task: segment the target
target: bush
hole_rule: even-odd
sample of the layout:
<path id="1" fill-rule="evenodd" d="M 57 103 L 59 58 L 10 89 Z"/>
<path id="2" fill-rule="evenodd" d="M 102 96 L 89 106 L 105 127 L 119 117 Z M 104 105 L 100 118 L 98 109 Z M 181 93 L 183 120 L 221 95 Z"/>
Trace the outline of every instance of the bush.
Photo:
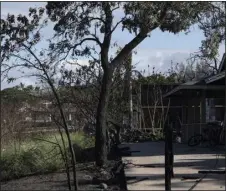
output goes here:
<path id="1" fill-rule="evenodd" d="M 38 136 L 32 137 L 24 141 L 19 145 L 19 143 L 10 145 L 7 146 L 3 152 L 2 150 L 2 156 L 0 160 L 1 166 L 1 180 L 6 180 L 14 178 L 18 178 L 30 174 L 52 172 L 64 168 L 64 163 L 60 154 L 60 149 L 56 144 L 52 144 L 47 142 L 48 141 L 56 143 L 59 142 L 62 147 L 61 139 L 59 134 L 49 134 L 51 135 Z M 85 136 L 82 132 L 75 133 L 71 133 L 70 135 L 73 143 L 81 146 L 81 148 L 85 148 L 89 147 L 94 146 L 94 138 Z M 66 135 L 63 135 L 64 139 L 67 143 Z M 41 139 L 46 141 L 39 141 Z"/>
<path id="2" fill-rule="evenodd" d="M 137 129 L 128 129 L 123 133 L 121 135 L 121 140 L 124 142 L 138 142 L 151 141 L 155 141 L 164 140 L 164 137 L 162 132 L 158 131 L 155 134 L 155 135 L 151 132 L 147 132 L 142 129 L 143 130 Z"/>

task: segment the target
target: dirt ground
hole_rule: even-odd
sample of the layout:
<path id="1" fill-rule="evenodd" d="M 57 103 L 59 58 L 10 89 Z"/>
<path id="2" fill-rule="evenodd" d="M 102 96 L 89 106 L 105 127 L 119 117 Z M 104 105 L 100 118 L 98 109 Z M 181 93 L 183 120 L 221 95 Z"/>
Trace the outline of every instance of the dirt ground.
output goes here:
<path id="1" fill-rule="evenodd" d="M 67 180 L 66 175 L 64 172 L 55 172 L 57 173 L 52 173 L 44 175 L 31 176 L 5 182 L 1 182 L 1 190 L 68 190 Z M 102 190 L 102 186 L 100 182 L 101 181 L 95 182 L 93 177 L 100 178 L 100 173 L 98 173 L 95 169 L 91 167 L 91 168 L 82 169 L 82 167 L 80 167 L 80 169 L 77 173 L 78 181 L 80 190 Z M 109 185 L 107 190 L 120 190 L 119 186 L 117 183 Z M 83 164 L 83 166 L 92 166 L 94 164 L 88 163 L 90 164 Z M 103 176 L 105 176 L 105 171 L 103 171 Z"/>

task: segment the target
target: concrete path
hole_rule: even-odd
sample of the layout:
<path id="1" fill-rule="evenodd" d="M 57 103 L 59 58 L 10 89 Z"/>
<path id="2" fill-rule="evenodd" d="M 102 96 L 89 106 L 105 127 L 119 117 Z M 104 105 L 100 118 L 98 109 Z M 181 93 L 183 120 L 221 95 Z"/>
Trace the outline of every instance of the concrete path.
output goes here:
<path id="1" fill-rule="evenodd" d="M 204 178 L 204 174 L 198 174 L 199 170 L 225 169 L 225 149 L 221 149 L 219 148 L 213 151 L 208 148 L 196 148 L 181 144 L 174 144 L 174 172 L 175 176 L 172 180 L 172 190 L 187 190 L 191 189 L 196 190 L 225 190 L 225 174 L 207 174 Z M 128 190 L 165 190 L 165 179 L 164 156 L 164 142 L 148 142 L 144 143 L 123 144 L 119 147 L 130 147 L 130 151 L 141 151 L 132 153 L 132 156 L 123 157 L 123 161 L 127 164 L 125 169 L 125 173 L 127 178 L 127 184 Z M 196 179 L 182 180 L 182 176 L 193 176 L 198 178 Z"/>

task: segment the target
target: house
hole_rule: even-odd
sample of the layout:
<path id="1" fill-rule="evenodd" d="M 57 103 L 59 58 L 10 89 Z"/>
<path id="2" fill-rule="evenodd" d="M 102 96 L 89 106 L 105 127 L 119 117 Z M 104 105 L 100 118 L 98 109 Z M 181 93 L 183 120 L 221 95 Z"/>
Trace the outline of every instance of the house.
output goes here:
<path id="1" fill-rule="evenodd" d="M 86 94 L 86 91 L 92 91 L 87 87 L 81 86 L 79 87 L 61 87 L 60 92 L 59 90 L 63 110 L 69 129 L 74 129 L 82 128 L 92 120 L 93 114 L 92 108 L 93 109 L 94 100 L 91 101 L 92 97 L 88 94 Z M 50 96 L 49 94 L 40 95 L 40 99 L 38 98 L 35 103 L 33 103 L 27 106 L 27 114 L 25 118 L 25 122 L 34 130 L 39 130 L 47 128 L 48 129 L 55 129 L 57 128 L 56 124 L 56 120 L 61 121 L 59 110 L 56 104 Z M 86 108 L 82 107 L 85 106 Z"/>
<path id="2" fill-rule="evenodd" d="M 225 100 L 226 96 L 226 75 L 225 77 L 226 59 L 225 54 L 224 54 L 217 74 L 210 76 L 198 81 L 193 81 L 179 85 L 167 93 L 162 97 L 166 98 L 182 100 L 183 107 L 182 114 L 182 123 L 181 127 L 182 133 L 182 141 L 187 142 L 190 137 L 197 133 L 202 133 L 202 128 L 206 126 L 207 122 L 217 120 L 224 121 L 226 104 Z"/>
<path id="3" fill-rule="evenodd" d="M 59 115 L 58 109 L 56 107 L 51 101 L 47 100 L 41 100 L 35 105 L 31 105 L 27 108 L 28 114 L 25 118 L 25 122 L 31 126 L 29 127 L 35 130 L 48 129 L 56 129 L 57 127 L 55 121 L 60 121 L 58 120 L 62 118 Z M 68 103 L 67 105 L 63 105 L 64 113 L 66 120 L 67 124 L 69 125 L 69 129 L 73 129 L 79 126 L 77 123 L 76 116 L 76 109 L 71 106 Z"/>

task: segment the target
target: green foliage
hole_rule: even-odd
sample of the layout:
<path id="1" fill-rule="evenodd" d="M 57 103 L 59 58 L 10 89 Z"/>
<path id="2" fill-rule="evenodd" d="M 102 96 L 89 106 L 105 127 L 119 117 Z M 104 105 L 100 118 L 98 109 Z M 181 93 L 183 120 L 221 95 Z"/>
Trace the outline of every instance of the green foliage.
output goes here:
<path id="1" fill-rule="evenodd" d="M 145 77 L 140 78 L 138 81 L 139 83 L 144 84 L 158 84 L 156 85 L 163 84 L 168 84 L 175 83 L 175 78 L 172 76 L 166 76 L 162 74 L 152 74 L 152 75 Z"/>
<path id="2" fill-rule="evenodd" d="M 3 102 L 8 104 L 10 103 L 14 103 L 21 104 L 21 103 L 34 101 L 36 99 L 33 95 L 35 92 L 38 93 L 40 88 L 38 87 L 33 87 L 32 85 L 26 86 L 25 87 L 22 83 L 20 86 L 13 86 L 15 87 L 5 89 L 0 92 L 1 98 Z"/>
<path id="3" fill-rule="evenodd" d="M 204 13 L 199 15 L 199 28 L 203 31 L 205 38 L 202 42 L 200 49 L 201 51 L 200 56 L 206 59 L 210 60 L 216 58 L 218 55 L 218 50 L 221 43 L 225 42 L 226 38 L 226 2 L 212 2 L 210 6 L 211 6 L 210 10 L 205 12 Z"/>
<path id="4" fill-rule="evenodd" d="M 136 81 L 137 83 L 144 84 L 154 84 L 158 85 L 167 84 L 171 84 L 175 83 L 176 79 L 175 80 L 175 75 L 171 75 L 173 74 L 173 70 L 172 68 L 172 73 L 167 74 L 167 75 L 160 72 L 161 73 L 157 73 L 155 70 L 155 67 L 153 67 L 153 70 L 151 75 L 147 76 L 142 76 L 137 80 Z M 148 73 L 149 71 L 149 64 L 148 66 Z M 176 72 L 175 70 L 174 72 Z"/>
<path id="5" fill-rule="evenodd" d="M 164 136 L 162 132 L 161 131 L 157 131 L 155 134 L 155 135 L 150 132 L 145 132 L 143 136 L 141 137 L 139 141 L 142 141 L 140 142 L 145 141 L 163 141 L 164 140 Z"/>
<path id="6" fill-rule="evenodd" d="M 159 27 L 163 31 L 167 31 L 175 34 L 181 31 L 187 31 L 192 24 L 196 23 L 196 16 L 201 12 L 205 10 L 207 6 L 207 3 L 189 2 L 133 2 L 129 2 L 125 4 L 125 13 L 127 17 L 124 22 L 125 22 L 125 26 L 131 33 L 131 30 L 136 31 L 139 29 L 143 30 L 147 27 L 149 31 L 155 27 Z"/>
<path id="7" fill-rule="evenodd" d="M 168 74 L 167 79 L 171 81 L 174 80 L 178 83 L 184 83 L 190 81 L 196 80 L 200 80 L 205 77 L 207 77 L 213 74 L 217 71 L 217 67 L 211 62 L 210 62 L 203 60 L 196 62 L 189 60 L 188 61 L 186 64 L 181 63 L 177 63 L 175 64 L 171 63 L 171 67 L 168 71 Z"/>
<path id="8" fill-rule="evenodd" d="M 39 136 L 36 136 L 28 139 L 22 142 L 21 144 L 17 143 L 16 147 L 20 149 L 15 152 L 14 144 L 6 146 L 4 149 L 1 153 L 2 153 L 0 163 L 1 161 L 1 179 L 9 179 L 16 178 L 34 173 L 39 173 L 52 172 L 64 168 L 64 163 L 60 154 L 60 150 L 56 145 L 37 139 L 38 137 L 51 142 L 57 143 L 56 138 L 62 147 L 61 139 L 59 134 L 54 135 Z M 72 142 L 77 144 L 84 148 L 94 146 L 94 138 L 85 136 L 81 131 L 76 133 L 71 133 Z M 64 134 L 64 139 L 66 142 L 66 137 Z"/>
<path id="9" fill-rule="evenodd" d="M 34 173 L 42 173 L 55 170 L 64 167 L 61 157 L 58 153 L 57 150 L 53 150 L 53 146 L 45 144 L 41 144 L 34 142 L 29 141 L 29 142 L 23 142 L 19 151 L 15 152 L 13 146 L 7 147 L 2 153 L 1 163 L 2 165 L 2 171 L 3 173 L 1 178 L 4 179 L 9 179 L 16 178 Z"/>
<path id="10" fill-rule="evenodd" d="M 29 45 L 37 44 L 40 39 L 40 35 L 39 31 L 36 31 L 34 35 L 32 37 L 31 35 L 34 30 L 38 28 L 40 24 L 40 20 L 43 15 L 44 11 L 44 8 L 39 8 L 38 10 L 34 9 L 29 9 L 29 19 L 27 16 L 20 14 L 18 15 L 8 14 L 6 19 L 1 19 L 0 23 L 1 29 L 0 36 L 1 34 L 1 56 L 2 60 L 7 59 L 9 59 L 11 53 L 15 51 L 16 52 L 20 49 L 22 44 L 24 41 L 28 41 Z"/>
<path id="11" fill-rule="evenodd" d="M 150 131 L 146 131 L 142 129 L 141 130 L 137 129 L 131 129 L 127 131 L 123 133 L 122 132 L 121 138 L 123 142 L 127 142 L 128 143 L 133 142 L 137 142 L 154 141 L 159 141 L 164 140 L 164 136 L 162 131 L 159 129 L 155 129 L 155 134 L 154 134 Z"/>

